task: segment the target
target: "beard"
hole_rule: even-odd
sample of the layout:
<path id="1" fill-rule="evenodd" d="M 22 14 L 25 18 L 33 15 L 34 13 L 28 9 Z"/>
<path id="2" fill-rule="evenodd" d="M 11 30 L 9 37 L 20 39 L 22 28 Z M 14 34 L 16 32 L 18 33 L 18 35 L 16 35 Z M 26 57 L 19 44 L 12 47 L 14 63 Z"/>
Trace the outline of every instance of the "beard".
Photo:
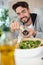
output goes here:
<path id="1" fill-rule="evenodd" d="M 24 24 L 26 24 L 30 19 L 30 17 L 24 16 L 26 17 L 23 17 L 19 20 Z"/>

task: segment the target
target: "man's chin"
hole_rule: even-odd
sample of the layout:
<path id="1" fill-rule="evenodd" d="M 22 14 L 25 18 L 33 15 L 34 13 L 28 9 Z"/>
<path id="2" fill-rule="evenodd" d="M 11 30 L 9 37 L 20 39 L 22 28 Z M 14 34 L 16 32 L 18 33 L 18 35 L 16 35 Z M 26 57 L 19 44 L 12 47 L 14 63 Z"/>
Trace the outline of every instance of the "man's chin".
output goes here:
<path id="1" fill-rule="evenodd" d="M 27 23 L 29 21 L 25 20 L 27 21 L 23 20 L 19 20 L 23 23 Z"/>
<path id="2" fill-rule="evenodd" d="M 29 21 L 24 21 L 21 23 L 25 24 Z"/>

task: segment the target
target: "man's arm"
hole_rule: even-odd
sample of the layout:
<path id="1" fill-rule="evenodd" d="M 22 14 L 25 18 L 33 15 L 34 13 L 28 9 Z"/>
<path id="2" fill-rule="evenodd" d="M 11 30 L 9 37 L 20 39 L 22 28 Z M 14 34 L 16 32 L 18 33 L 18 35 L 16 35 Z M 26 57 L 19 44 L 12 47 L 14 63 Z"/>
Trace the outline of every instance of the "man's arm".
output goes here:
<path id="1" fill-rule="evenodd" d="M 38 38 L 42 38 L 43 40 L 43 33 L 41 29 L 42 28 L 43 28 L 42 26 L 41 28 L 40 22 L 42 24 L 43 24 L 42 21 L 39 16 L 37 16 L 34 26 L 34 28 L 37 32 L 35 37 Z"/>

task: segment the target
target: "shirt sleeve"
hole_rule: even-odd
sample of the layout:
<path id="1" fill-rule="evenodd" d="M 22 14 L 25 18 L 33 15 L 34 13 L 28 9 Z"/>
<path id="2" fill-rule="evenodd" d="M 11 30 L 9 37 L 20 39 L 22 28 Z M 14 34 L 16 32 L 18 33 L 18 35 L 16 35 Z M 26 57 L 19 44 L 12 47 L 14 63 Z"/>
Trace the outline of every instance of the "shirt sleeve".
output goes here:
<path id="1" fill-rule="evenodd" d="M 38 38 L 43 39 L 43 33 L 42 32 L 38 32 L 37 30 L 37 33 L 35 37 Z"/>
<path id="2" fill-rule="evenodd" d="M 34 28 L 37 32 L 36 36 L 34 37 L 39 38 L 43 39 L 43 32 L 41 30 L 40 24 L 41 20 L 40 22 L 40 17 L 38 15 L 35 21 Z"/>
<path id="3" fill-rule="evenodd" d="M 41 16 L 37 15 L 34 26 L 34 29 L 39 32 L 41 32 L 40 21 L 40 17 Z"/>

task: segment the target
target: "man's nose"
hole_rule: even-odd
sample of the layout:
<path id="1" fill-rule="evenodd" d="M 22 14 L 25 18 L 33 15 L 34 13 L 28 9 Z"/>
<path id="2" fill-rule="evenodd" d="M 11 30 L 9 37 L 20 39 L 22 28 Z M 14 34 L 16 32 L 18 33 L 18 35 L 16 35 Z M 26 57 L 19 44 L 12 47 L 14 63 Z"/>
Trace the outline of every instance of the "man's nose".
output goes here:
<path id="1" fill-rule="evenodd" d="M 21 13 L 20 16 L 20 18 L 23 18 L 24 16 L 25 15 Z"/>

